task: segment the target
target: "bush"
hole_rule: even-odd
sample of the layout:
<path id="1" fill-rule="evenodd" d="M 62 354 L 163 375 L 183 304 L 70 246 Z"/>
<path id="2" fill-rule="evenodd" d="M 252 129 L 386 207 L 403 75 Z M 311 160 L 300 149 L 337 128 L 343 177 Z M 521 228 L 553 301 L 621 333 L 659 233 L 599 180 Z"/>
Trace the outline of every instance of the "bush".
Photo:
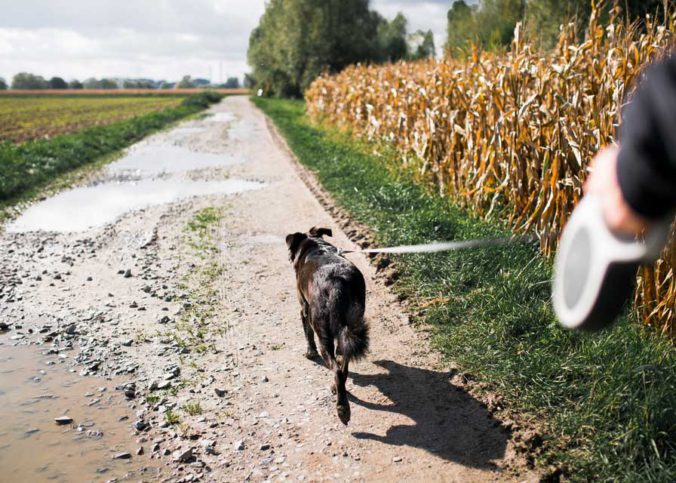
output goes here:
<path id="1" fill-rule="evenodd" d="M 197 107 L 203 109 L 208 108 L 212 104 L 219 102 L 224 96 L 214 91 L 205 91 L 199 93 L 188 96 L 187 98 L 183 100 L 182 105 L 188 107 Z"/>

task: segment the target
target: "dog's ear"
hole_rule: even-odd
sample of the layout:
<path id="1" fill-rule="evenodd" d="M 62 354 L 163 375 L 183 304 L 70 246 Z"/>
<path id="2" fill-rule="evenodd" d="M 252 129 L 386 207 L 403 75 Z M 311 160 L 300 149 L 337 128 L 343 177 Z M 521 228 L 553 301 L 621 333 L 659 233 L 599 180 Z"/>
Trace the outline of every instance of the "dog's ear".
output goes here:
<path id="1" fill-rule="evenodd" d="M 286 236 L 286 243 L 290 253 L 290 260 L 293 261 L 298 250 L 303 240 L 307 239 L 307 235 L 303 233 L 298 232 L 291 234 Z"/>
<path id="2" fill-rule="evenodd" d="M 312 227 L 309 231 L 310 236 L 314 237 L 318 237 L 320 238 L 326 235 L 330 237 L 332 237 L 332 230 L 328 228 L 324 228 Z"/>

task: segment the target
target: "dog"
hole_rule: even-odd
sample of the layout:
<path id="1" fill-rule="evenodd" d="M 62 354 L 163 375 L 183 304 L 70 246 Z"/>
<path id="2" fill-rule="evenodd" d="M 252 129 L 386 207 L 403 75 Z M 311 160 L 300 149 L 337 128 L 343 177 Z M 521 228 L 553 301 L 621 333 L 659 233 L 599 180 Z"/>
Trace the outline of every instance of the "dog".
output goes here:
<path id="1" fill-rule="evenodd" d="M 297 283 L 297 293 L 301 308 L 300 314 L 307 343 L 306 357 L 311 360 L 318 356 L 314 337 L 316 333 L 319 343 L 319 352 L 327 367 L 334 372 L 334 382 L 332 386 L 332 392 L 337 395 L 337 413 L 341 422 L 347 426 L 350 419 L 350 408 L 345 387 L 350 362 L 358 360 L 365 356 L 369 347 L 369 325 L 364 321 L 365 303 L 365 283 L 363 275 L 354 264 L 339 254 L 338 249 L 323 239 L 323 236 L 332 236 L 331 229 L 313 227 L 306 233 L 293 233 L 286 236 L 286 244 L 295 270 Z M 340 363 L 337 359 L 337 354 L 341 356 Z"/>

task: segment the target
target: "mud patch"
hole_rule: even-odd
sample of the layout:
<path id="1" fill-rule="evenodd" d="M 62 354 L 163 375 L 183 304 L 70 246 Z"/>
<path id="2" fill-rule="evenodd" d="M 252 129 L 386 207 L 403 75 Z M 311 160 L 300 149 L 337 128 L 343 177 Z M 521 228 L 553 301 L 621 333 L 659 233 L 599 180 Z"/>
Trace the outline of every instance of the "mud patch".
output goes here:
<path id="1" fill-rule="evenodd" d="M 136 480 L 143 476 L 152 477 L 158 475 L 158 471 L 145 456 L 137 456 L 129 419 L 133 416 L 124 403 L 122 394 L 115 390 L 115 381 L 81 377 L 65 370 L 58 356 L 43 356 L 38 351 L 24 347 L 0 346 L 0 465 L 3 481 L 105 481 L 114 478 L 121 480 Z M 72 423 L 58 425 L 54 419 L 63 416 L 72 418 Z M 113 459 L 114 455 L 128 451 L 131 459 Z"/>

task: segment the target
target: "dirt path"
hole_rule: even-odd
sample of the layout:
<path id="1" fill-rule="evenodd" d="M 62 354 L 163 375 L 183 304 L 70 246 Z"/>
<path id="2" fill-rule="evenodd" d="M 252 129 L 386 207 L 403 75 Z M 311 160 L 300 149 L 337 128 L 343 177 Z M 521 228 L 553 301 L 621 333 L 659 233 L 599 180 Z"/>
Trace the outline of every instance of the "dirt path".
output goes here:
<path id="1" fill-rule="evenodd" d="M 327 369 L 302 357 L 304 342 L 284 235 L 318 225 L 334 229 L 333 243 L 345 248 L 353 245 L 301 181 L 294 164 L 267 127 L 264 117 L 243 97 L 231 97 L 211 110 L 215 116 L 190 122 L 141 143 L 140 154 L 157 148 L 165 164 L 140 174 L 133 161 L 101 174 L 95 189 L 59 200 L 50 208 L 67 215 L 57 222 L 52 211 L 29 211 L 13 225 L 0 238 L 0 320 L 11 329 L 0 335 L 0 357 L 16 345 L 57 359 L 47 370 L 115 377 L 119 406 L 128 408 L 129 419 L 120 418 L 127 440 L 110 442 L 110 452 L 129 450 L 132 458 L 122 463 L 105 461 L 105 473 L 83 475 L 83 479 L 137 478 L 194 481 L 290 480 L 297 481 L 496 481 L 536 478 L 533 474 L 504 471 L 516 457 L 509 435 L 481 403 L 450 382 L 450 373 L 429 350 L 424 336 L 412 328 L 405 313 L 362 256 L 351 256 L 368 279 L 367 316 L 372 326 L 372 351 L 367 361 L 354 365 L 347 387 L 351 394 L 352 418 L 348 428 L 338 422 Z M 147 208 L 129 212 L 103 226 L 70 233 L 29 231 L 36 226 L 83 225 L 105 212 L 114 217 L 119 207 L 100 207 L 94 200 L 132 183 L 149 196 Z M 190 185 L 211 195 L 165 203 L 161 190 L 179 186 L 191 195 Z M 186 150 L 204 155 L 190 165 L 200 167 L 187 173 L 172 159 Z M 1 439 L 9 431 L 0 424 L 0 463 L 5 465 L 14 445 Z M 122 190 L 126 209 L 134 208 L 129 192 Z M 77 217 L 93 205 L 96 209 L 84 222 Z M 219 184 L 228 178 L 246 181 L 229 187 Z M 78 405 L 69 408 L 77 423 Z M 144 467 L 159 468 L 159 476 Z M 78 458 L 90 458 L 84 450 Z"/>

